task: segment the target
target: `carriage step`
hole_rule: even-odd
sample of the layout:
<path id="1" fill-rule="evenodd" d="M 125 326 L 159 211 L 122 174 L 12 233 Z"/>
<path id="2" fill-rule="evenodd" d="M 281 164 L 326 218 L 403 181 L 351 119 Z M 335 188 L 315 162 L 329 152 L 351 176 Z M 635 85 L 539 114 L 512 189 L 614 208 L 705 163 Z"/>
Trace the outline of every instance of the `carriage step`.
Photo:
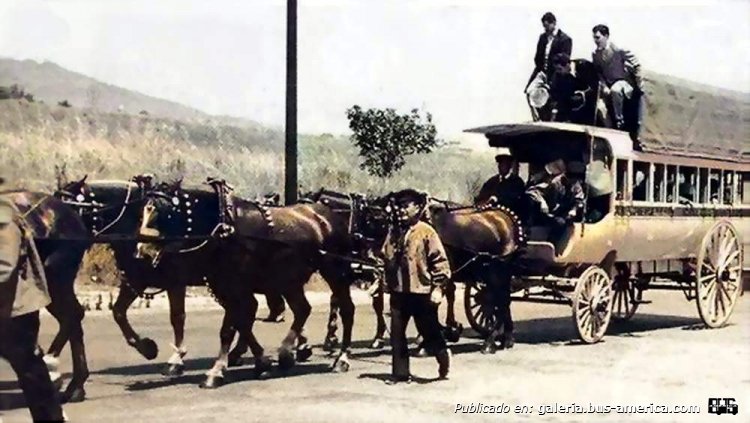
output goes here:
<path id="1" fill-rule="evenodd" d="M 650 304 L 653 302 L 650 300 L 634 300 L 630 303 L 641 305 L 645 305 Z"/>

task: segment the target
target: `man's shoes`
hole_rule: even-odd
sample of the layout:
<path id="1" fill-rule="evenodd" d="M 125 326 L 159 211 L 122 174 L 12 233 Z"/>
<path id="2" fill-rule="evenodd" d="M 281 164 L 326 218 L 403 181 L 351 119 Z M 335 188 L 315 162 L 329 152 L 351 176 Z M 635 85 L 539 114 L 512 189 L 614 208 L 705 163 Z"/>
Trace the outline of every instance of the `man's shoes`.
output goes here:
<path id="1" fill-rule="evenodd" d="M 388 385 L 394 385 L 400 383 L 404 383 L 408 384 L 412 382 L 414 378 L 410 375 L 402 376 L 397 376 L 393 375 L 384 381 Z"/>
<path id="2" fill-rule="evenodd" d="M 451 360 L 452 355 L 451 350 L 446 348 L 438 353 L 436 357 L 439 365 L 438 371 L 438 375 L 439 379 L 447 379 L 450 370 Z"/>

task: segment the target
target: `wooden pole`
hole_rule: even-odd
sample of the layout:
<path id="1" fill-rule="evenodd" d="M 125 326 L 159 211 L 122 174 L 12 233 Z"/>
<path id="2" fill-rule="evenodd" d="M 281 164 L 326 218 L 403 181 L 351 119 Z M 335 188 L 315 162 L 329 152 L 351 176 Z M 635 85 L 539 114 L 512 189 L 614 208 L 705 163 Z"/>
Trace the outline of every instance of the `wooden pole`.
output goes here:
<path id="1" fill-rule="evenodd" d="M 287 0 L 287 28 L 286 51 L 286 113 L 285 136 L 285 204 L 289 205 L 297 202 L 298 186 L 298 178 L 297 159 L 298 155 L 297 138 L 297 0 Z"/>

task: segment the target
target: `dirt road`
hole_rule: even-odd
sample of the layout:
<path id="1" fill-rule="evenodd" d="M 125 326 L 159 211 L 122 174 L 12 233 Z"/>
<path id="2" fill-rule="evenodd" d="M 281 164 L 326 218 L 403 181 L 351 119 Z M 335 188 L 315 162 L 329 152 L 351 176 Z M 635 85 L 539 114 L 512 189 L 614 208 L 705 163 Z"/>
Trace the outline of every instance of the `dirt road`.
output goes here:
<path id="1" fill-rule="evenodd" d="M 366 348 L 374 329 L 374 316 L 368 304 L 357 304 L 354 359 L 349 374 L 328 374 L 329 359 L 319 347 L 310 361 L 300 365 L 286 375 L 276 371 L 269 380 L 253 380 L 250 365 L 230 372 L 232 383 L 211 392 L 197 387 L 218 349 L 219 311 L 215 308 L 187 313 L 188 371 L 183 377 L 168 379 L 159 374 L 160 366 L 170 355 L 171 330 L 166 312 L 157 308 L 135 312 L 131 319 L 138 330 L 158 341 L 161 350 L 157 360 L 148 363 L 124 343 L 111 317 L 106 312 L 90 313 L 85 320 L 86 338 L 92 376 L 87 386 L 88 400 L 64 407 L 73 422 L 122 422 L 146 421 L 225 422 L 244 421 L 273 422 L 403 422 L 552 420 L 559 421 L 603 420 L 608 421 L 745 421 L 750 410 L 750 303 L 743 297 L 728 326 L 719 330 L 701 330 L 694 303 L 688 303 L 680 293 L 646 293 L 653 304 L 642 306 L 632 322 L 611 327 L 605 342 L 595 345 L 580 345 L 569 340 L 576 339 L 569 308 L 557 305 L 513 304 L 517 323 L 517 347 L 488 357 L 479 353 L 480 340 L 466 336 L 454 348 L 454 370 L 449 381 L 430 382 L 437 370 L 433 359 L 412 359 L 412 372 L 424 379 L 408 385 L 388 386 L 381 381 L 390 371 L 388 351 L 375 352 Z M 700 414 L 572 414 L 574 403 L 587 411 L 593 406 L 641 405 L 700 406 Z M 10 369 L 4 362 L 0 364 L 0 392 L 8 409 L 0 411 L 2 422 L 30 422 Z M 289 324 L 257 323 L 255 330 L 268 353 L 273 355 Z M 734 397 L 740 409 L 737 416 L 714 416 L 707 413 L 708 397 Z M 307 329 L 313 343 L 322 341 L 327 307 L 316 304 Z M 458 404 L 490 411 L 488 405 L 508 413 L 455 413 Z M 49 318 L 43 318 L 44 342 L 48 342 L 55 327 Z M 67 348 L 61 364 L 62 370 L 70 370 Z M 530 406 L 527 413 L 516 413 L 515 406 Z M 558 410 L 540 417 L 540 411 Z"/>

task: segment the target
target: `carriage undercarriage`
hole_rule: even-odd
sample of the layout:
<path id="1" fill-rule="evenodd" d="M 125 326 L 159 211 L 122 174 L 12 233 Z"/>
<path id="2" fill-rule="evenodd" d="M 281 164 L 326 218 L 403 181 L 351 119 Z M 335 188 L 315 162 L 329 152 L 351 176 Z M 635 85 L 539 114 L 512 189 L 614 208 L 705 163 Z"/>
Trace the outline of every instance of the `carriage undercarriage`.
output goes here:
<path id="1" fill-rule="evenodd" d="M 564 304 L 572 307 L 572 318 L 581 340 L 586 343 L 596 343 L 602 339 L 611 320 L 624 321 L 631 319 L 640 305 L 651 303 L 642 298 L 646 290 L 668 290 L 681 291 L 688 301 L 696 300 L 699 317 L 708 328 L 717 328 L 726 324 L 742 291 L 742 245 L 737 232 L 729 221 L 720 221 L 705 235 L 698 251 L 691 257 L 679 260 L 624 262 L 616 262 L 609 266 L 594 264 L 554 264 L 548 273 L 539 275 L 527 273 L 534 264 L 541 265 L 538 261 L 526 266 L 518 266 L 519 272 L 511 278 L 512 301 L 521 302 Z M 467 282 L 463 300 L 467 318 L 472 329 L 485 337 L 495 326 L 494 306 L 495 302 L 492 291 L 483 281 Z"/>

